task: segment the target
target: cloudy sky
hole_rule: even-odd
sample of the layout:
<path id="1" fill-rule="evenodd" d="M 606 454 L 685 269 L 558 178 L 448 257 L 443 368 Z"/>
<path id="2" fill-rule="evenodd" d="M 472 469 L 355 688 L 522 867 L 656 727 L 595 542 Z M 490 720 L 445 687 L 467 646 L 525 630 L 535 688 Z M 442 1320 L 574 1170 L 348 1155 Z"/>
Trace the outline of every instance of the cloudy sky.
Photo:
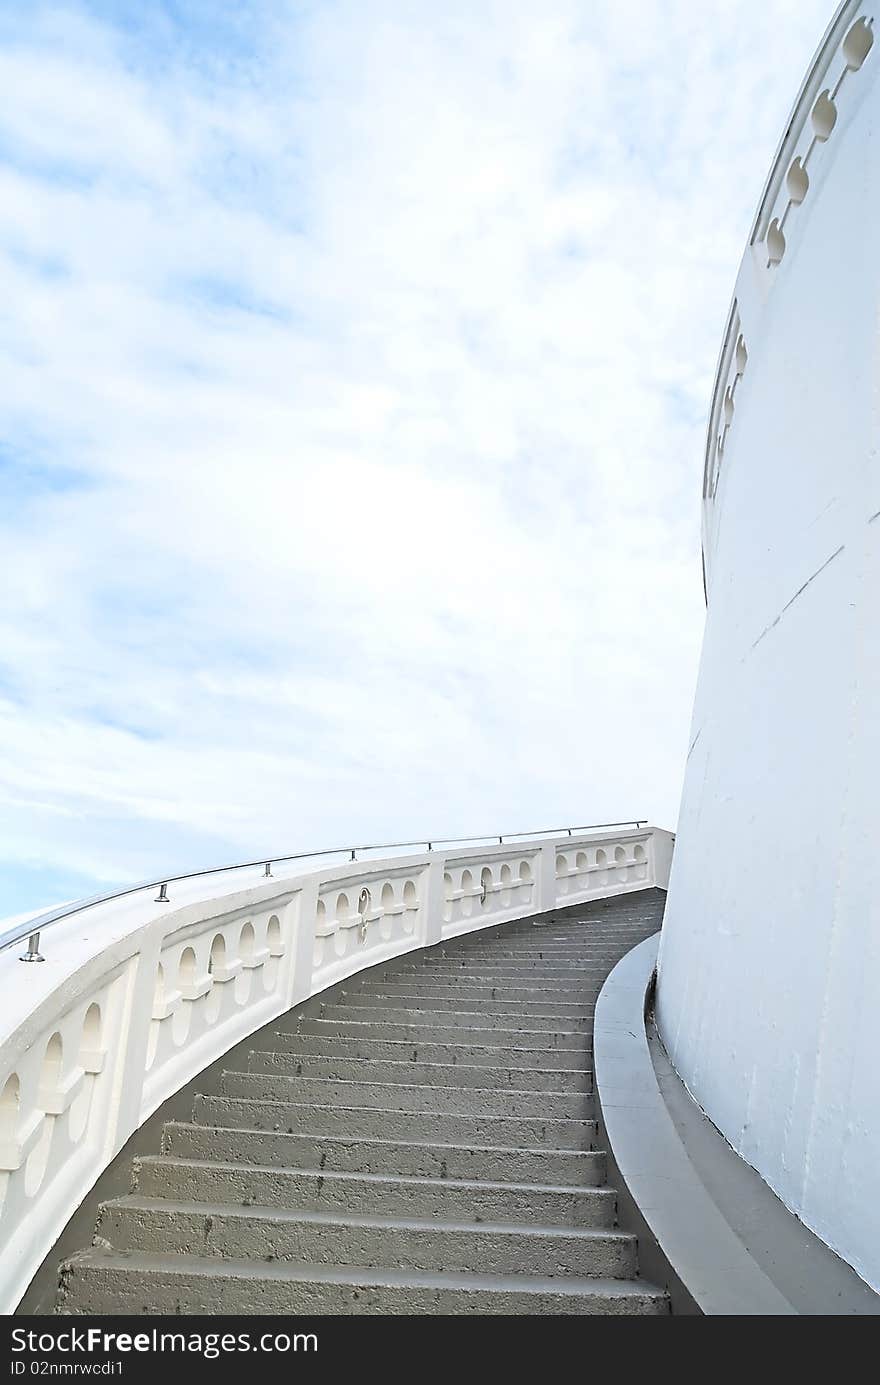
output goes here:
<path id="1" fill-rule="evenodd" d="M 6 0 L 0 7 L 0 533 L 4 558 L 0 613 L 0 913 L 36 906 L 157 871 L 356 839 L 486 832 L 641 816 L 674 827 L 702 626 L 699 508 L 704 423 L 719 339 L 750 218 L 797 85 L 831 13 L 823 0 L 166 0 Z"/>

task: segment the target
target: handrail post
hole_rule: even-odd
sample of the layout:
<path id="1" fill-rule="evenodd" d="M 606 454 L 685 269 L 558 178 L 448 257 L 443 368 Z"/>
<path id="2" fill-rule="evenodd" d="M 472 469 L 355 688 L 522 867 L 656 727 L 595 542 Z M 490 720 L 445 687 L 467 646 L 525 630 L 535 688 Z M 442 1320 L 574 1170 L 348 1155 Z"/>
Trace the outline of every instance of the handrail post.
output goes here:
<path id="1" fill-rule="evenodd" d="M 161 884 L 159 893 L 153 902 L 160 902 L 165 903 L 170 902 L 167 892 L 167 882 Z"/>
<path id="2" fill-rule="evenodd" d="M 26 953 L 21 955 L 20 960 L 26 962 L 42 962 L 46 959 L 40 954 L 39 950 L 40 932 L 35 932 L 28 937 L 28 948 Z"/>

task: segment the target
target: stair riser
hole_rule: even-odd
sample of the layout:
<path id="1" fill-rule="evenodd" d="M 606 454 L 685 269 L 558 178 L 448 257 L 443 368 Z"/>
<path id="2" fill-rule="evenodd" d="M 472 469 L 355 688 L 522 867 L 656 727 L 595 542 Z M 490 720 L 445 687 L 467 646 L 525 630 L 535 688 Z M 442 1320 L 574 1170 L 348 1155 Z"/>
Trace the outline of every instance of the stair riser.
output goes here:
<path id="1" fill-rule="evenodd" d="M 433 1064 L 416 1061 L 396 1061 L 325 1057 L 278 1053 L 250 1053 L 247 1065 L 248 1071 L 270 1075 L 279 1074 L 319 1080 L 325 1079 L 396 1084 L 414 1084 L 543 1091 L 591 1093 L 593 1075 L 588 1071 L 521 1069 L 490 1065 L 474 1066 L 463 1064 Z"/>
<path id="2" fill-rule="evenodd" d="M 471 1117 L 429 1112 L 413 1113 L 395 1110 L 269 1102 L 197 1095 L 194 1104 L 194 1120 L 201 1124 L 307 1134 L 359 1138 L 463 1144 L 468 1146 L 519 1147 L 558 1149 L 595 1149 L 598 1125 L 594 1119 L 557 1121 L 543 1118 L 513 1119 L 480 1115 Z"/>
<path id="3" fill-rule="evenodd" d="M 410 1286 L 394 1287 L 261 1279 L 257 1271 L 237 1278 L 159 1269 L 145 1270 L 124 1263 L 111 1271 L 73 1263 L 67 1272 L 64 1311 L 86 1315 L 124 1314 L 165 1315 L 204 1313 L 289 1316 L 398 1315 L 520 1315 L 539 1316 L 562 1315 L 668 1315 L 668 1303 L 662 1294 L 616 1294 L 603 1285 L 594 1292 L 573 1296 L 547 1289 L 539 1293 L 518 1292 L 515 1286 L 506 1285 L 498 1291 Z"/>
<path id="4" fill-rule="evenodd" d="M 524 1235 L 521 1229 L 508 1231 L 421 1229 L 403 1226 L 390 1219 L 380 1225 L 355 1226 L 329 1221 L 313 1222 L 227 1214 L 221 1211 L 134 1210 L 108 1204 L 100 1212 L 97 1235 L 114 1247 L 145 1252 L 222 1256 L 227 1258 L 303 1262 L 307 1264 L 381 1266 L 439 1271 L 456 1270 L 491 1274 L 576 1275 L 586 1277 L 625 1277 L 635 1273 L 635 1249 L 632 1239 L 610 1231 L 586 1237 L 572 1236 L 563 1229 Z"/>
<path id="5" fill-rule="evenodd" d="M 297 1136 L 268 1131 L 244 1131 L 171 1123 L 163 1129 L 162 1151 L 178 1157 L 296 1168 L 321 1168 L 328 1172 L 356 1172 L 432 1178 L 481 1179 L 577 1186 L 600 1186 L 605 1180 L 605 1155 L 599 1152 L 516 1149 L 472 1149 L 462 1146 L 322 1138 L 309 1135 Z"/>
<path id="6" fill-rule="evenodd" d="M 452 1044 L 485 1047 L 526 1045 L 531 1049 L 543 1048 L 549 1051 L 579 1055 L 592 1050 L 592 1036 L 589 1032 L 531 1027 L 527 1029 L 501 1027 L 487 1028 L 413 1022 L 399 1023 L 378 1021 L 325 1020 L 304 1018 L 298 1022 L 297 1029 L 286 1036 L 292 1046 L 302 1038 L 330 1036 L 364 1041 L 387 1040 L 391 1042 Z M 274 1040 L 265 1045 L 271 1049 L 275 1047 Z"/>
<path id="7" fill-rule="evenodd" d="M 565 1015 L 533 1013 L 518 1005 L 505 1007 L 497 1002 L 491 1006 L 475 1007 L 465 1010 L 456 1010 L 439 1003 L 433 1006 L 404 1005 L 399 1002 L 393 1005 L 325 1004 L 320 1018 L 334 1022 L 363 1021 L 372 1024 L 400 1024 L 427 1027 L 436 1034 L 441 1026 L 447 1031 L 452 1029 L 507 1030 L 521 1022 L 518 1032 L 547 1031 L 552 1034 L 558 1031 L 592 1034 L 592 1005 L 586 1004 Z"/>
<path id="8" fill-rule="evenodd" d="M 554 1013 L 562 1007 L 571 1006 L 580 1010 L 585 999 L 594 1000 L 600 988 L 598 984 L 555 986 L 528 986 L 499 984 L 476 985 L 462 981 L 451 980 L 447 983 L 437 982 L 419 983 L 416 989 L 410 982 L 391 982 L 375 983 L 375 989 L 366 985 L 343 992 L 344 1004 L 350 999 L 355 1004 L 396 1004 L 404 995 L 409 1000 L 437 999 L 454 1004 L 458 1000 L 474 1001 L 479 1004 L 496 1002 L 534 1005 L 548 1013 Z"/>
<path id="9" fill-rule="evenodd" d="M 277 1034 L 277 1049 L 258 1050 L 260 1058 L 269 1057 L 274 1065 L 283 1058 L 288 1064 L 297 1058 L 327 1058 L 377 1062 L 421 1062 L 433 1064 L 450 1064 L 495 1069 L 511 1064 L 515 1070 L 526 1071 L 534 1069 L 546 1072 L 582 1071 L 590 1068 L 586 1054 L 546 1047 L 538 1048 L 443 1043 L 390 1041 L 378 1038 L 370 1040 L 350 1039 L 344 1036 L 323 1039 L 314 1035 Z"/>
<path id="10" fill-rule="evenodd" d="M 571 1189 L 560 1191 L 534 1188 L 496 1187 L 490 1183 L 461 1187 L 438 1178 L 422 1184 L 393 1174 L 371 1180 L 323 1171 L 264 1170 L 178 1163 L 160 1157 L 135 1163 L 135 1188 L 139 1195 L 176 1201 L 314 1210 L 323 1213 L 344 1212 L 367 1216 L 434 1217 L 449 1221 L 513 1222 L 518 1224 L 609 1228 L 615 1225 L 616 1197 L 609 1189 Z"/>
<path id="11" fill-rule="evenodd" d="M 226 1096 L 279 1101 L 338 1103 L 342 1106 L 391 1109 L 409 1112 L 421 1112 L 557 1119 L 578 1119 L 593 1115 L 590 1097 L 578 1094 L 539 1093 L 415 1085 L 348 1082 L 233 1072 L 223 1074 L 219 1086 L 219 1093 Z"/>

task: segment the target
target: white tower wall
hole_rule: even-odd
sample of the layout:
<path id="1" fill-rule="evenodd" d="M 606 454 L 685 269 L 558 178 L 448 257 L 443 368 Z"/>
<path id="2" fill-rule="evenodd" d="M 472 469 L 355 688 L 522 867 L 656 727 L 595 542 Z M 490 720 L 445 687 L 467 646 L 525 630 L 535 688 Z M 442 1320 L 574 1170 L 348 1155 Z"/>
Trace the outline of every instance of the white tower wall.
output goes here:
<path id="1" fill-rule="evenodd" d="M 808 74 L 767 185 L 739 274 L 716 387 L 707 454 L 704 535 L 708 611 L 679 829 L 659 965 L 658 1022 L 673 1063 L 711 1120 L 789 1206 L 877 1288 L 880 1283 L 880 594 L 880 42 L 871 45 L 872 5 L 842 5 Z"/>

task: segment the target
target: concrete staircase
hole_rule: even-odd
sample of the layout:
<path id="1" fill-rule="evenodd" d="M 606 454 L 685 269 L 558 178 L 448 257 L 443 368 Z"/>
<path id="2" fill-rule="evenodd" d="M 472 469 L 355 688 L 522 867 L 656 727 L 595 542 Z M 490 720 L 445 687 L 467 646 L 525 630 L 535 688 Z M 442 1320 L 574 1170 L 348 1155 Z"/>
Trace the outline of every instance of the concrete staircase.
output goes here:
<path id="1" fill-rule="evenodd" d="M 62 1265 L 57 1312 L 73 1314 L 274 1313 L 341 1314 L 657 1314 L 669 1312 L 666 1294 L 638 1279 L 636 1240 L 616 1228 L 616 1194 L 605 1182 L 605 1155 L 598 1149 L 590 1059 L 593 1006 L 604 977 L 621 955 L 660 926 L 665 893 L 651 890 L 594 903 L 543 925 L 523 921 L 433 948 L 356 977 L 277 1021 L 230 1056 L 238 1063 L 195 1099 L 191 1120 L 166 1122 L 160 1153 L 134 1161 L 131 1195 L 102 1203 L 93 1245 Z"/>

